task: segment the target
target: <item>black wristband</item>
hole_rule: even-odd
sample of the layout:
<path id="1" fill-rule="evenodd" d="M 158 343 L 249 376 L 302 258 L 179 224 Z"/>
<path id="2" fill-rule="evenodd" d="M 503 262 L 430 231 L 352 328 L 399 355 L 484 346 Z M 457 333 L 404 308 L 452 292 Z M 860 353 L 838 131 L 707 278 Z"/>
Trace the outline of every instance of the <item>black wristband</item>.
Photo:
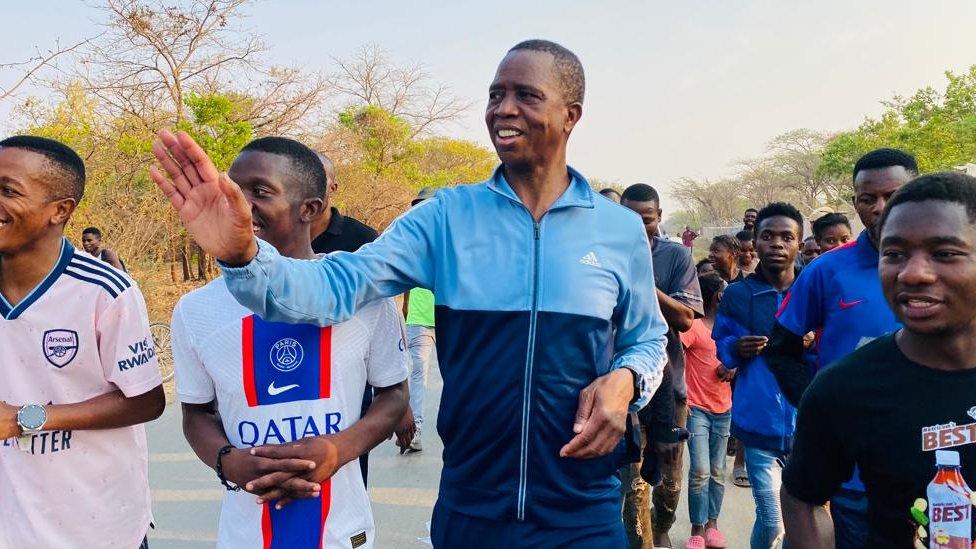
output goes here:
<path id="1" fill-rule="evenodd" d="M 634 370 L 625 366 L 623 368 L 631 372 L 633 379 L 633 395 L 630 404 L 634 404 L 640 398 L 641 394 L 641 390 L 640 375 Z"/>
<path id="2" fill-rule="evenodd" d="M 229 444 L 224 446 L 218 451 L 215 469 L 219 480 L 226 490 L 231 491 L 239 491 L 241 490 L 240 486 L 235 485 L 229 482 L 224 476 L 222 466 L 222 460 L 223 456 L 231 452 L 235 447 Z"/>

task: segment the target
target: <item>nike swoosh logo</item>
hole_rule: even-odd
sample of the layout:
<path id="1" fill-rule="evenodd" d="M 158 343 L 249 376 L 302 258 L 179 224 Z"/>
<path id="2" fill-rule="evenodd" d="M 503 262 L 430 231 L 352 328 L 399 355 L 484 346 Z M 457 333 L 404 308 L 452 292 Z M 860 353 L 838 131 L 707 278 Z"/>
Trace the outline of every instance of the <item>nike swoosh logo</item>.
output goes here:
<path id="1" fill-rule="evenodd" d="M 839 299 L 839 306 L 842 310 L 846 310 L 854 307 L 864 302 L 864 300 L 862 299 L 849 302 L 845 302 L 843 299 Z"/>
<path id="2" fill-rule="evenodd" d="M 293 384 L 280 387 L 276 387 L 273 381 L 269 385 L 267 391 L 270 396 L 276 396 L 295 388 L 299 388 L 299 384 Z"/>

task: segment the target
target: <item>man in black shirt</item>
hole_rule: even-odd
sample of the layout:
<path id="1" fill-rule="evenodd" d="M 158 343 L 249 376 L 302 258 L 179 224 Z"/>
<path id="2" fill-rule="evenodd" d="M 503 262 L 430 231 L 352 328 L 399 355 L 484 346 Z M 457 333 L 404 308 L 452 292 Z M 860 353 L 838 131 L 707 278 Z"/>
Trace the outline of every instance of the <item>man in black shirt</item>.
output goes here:
<path id="1" fill-rule="evenodd" d="M 355 252 L 363 245 L 376 239 L 379 235 L 374 229 L 351 217 L 342 215 L 330 202 L 332 194 L 337 190 L 338 186 L 333 162 L 325 155 L 317 153 L 325 171 L 327 180 L 323 213 L 310 224 L 310 231 L 313 239 L 311 245 L 314 252 L 318 254 L 326 254 L 338 251 Z M 372 386 L 366 385 L 362 407 L 363 417 L 373 400 Z M 364 484 L 367 478 L 368 468 L 368 452 L 360 457 L 360 462 Z"/>
<path id="2" fill-rule="evenodd" d="M 976 203 L 976 178 L 954 173 L 939 173 L 916 178 L 892 198 L 881 221 L 879 273 L 885 298 L 904 329 L 872 341 L 818 374 L 802 398 L 793 451 L 785 472 L 782 496 L 788 543 L 791 549 L 834 547 L 834 529 L 826 503 L 857 466 L 867 491 L 870 547 L 971 547 L 973 511 L 968 484 L 976 485 Z"/>
<path id="3" fill-rule="evenodd" d="M 379 235 L 374 229 L 351 217 L 342 215 L 337 208 L 331 206 L 331 197 L 338 187 L 334 166 L 331 160 L 324 155 L 318 154 L 326 173 L 327 181 L 326 194 L 324 198 L 325 206 L 323 214 L 311 224 L 312 242 L 312 250 L 317 253 L 331 253 L 337 251 L 355 252 L 363 245 L 376 239 Z"/>

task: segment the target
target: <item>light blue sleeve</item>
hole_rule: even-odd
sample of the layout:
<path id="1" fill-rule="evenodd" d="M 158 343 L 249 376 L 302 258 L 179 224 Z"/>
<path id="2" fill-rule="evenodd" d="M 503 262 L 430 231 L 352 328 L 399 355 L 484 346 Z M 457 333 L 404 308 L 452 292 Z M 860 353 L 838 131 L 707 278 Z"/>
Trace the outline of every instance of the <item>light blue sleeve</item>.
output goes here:
<path id="1" fill-rule="evenodd" d="M 648 403 L 661 382 L 662 372 L 667 360 L 666 339 L 667 326 L 658 303 L 654 282 L 649 244 L 642 230 L 641 237 L 630 255 L 629 280 L 625 280 L 617 303 L 615 346 L 616 354 L 610 369 L 627 367 L 639 375 L 640 394 L 631 407 L 631 411 L 638 411 Z"/>
<path id="2" fill-rule="evenodd" d="M 378 238 L 354 253 L 337 252 L 318 260 L 299 260 L 283 257 L 268 243 L 258 240 L 259 252 L 249 264 L 237 268 L 221 265 L 228 289 L 238 302 L 267 321 L 312 324 L 326 326 L 347 320 L 365 303 L 381 298 L 399 295 L 414 287 L 434 288 L 434 240 L 444 221 L 441 201 L 436 196 L 413 208 L 399 218 Z"/>

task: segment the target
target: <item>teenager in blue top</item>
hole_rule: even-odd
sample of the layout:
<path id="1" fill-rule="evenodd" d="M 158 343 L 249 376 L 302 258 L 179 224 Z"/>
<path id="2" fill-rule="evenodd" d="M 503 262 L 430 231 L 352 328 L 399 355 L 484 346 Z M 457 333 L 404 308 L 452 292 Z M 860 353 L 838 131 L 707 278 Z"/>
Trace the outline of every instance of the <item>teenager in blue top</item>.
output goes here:
<path id="1" fill-rule="evenodd" d="M 733 396 L 731 433 L 743 444 L 745 461 L 756 507 L 756 517 L 751 537 L 751 548 L 764 549 L 777 546 L 784 532 L 779 500 L 782 469 L 791 445 L 795 422 L 795 408 L 784 398 L 762 354 L 775 321 L 775 315 L 795 277 L 795 261 L 802 239 L 803 219 L 797 208 L 785 203 L 773 203 L 761 209 L 756 219 L 757 247 L 760 261 L 755 273 L 725 290 L 712 331 L 721 363 L 720 376 L 728 378 L 727 370 L 735 370 L 736 386 Z"/>
<path id="2" fill-rule="evenodd" d="M 816 371 L 841 359 L 868 341 L 897 330 L 901 325 L 885 302 L 878 274 L 877 226 L 889 198 L 917 173 L 917 165 L 912 155 L 893 149 L 879 149 L 862 156 L 853 168 L 854 207 L 865 228 L 857 239 L 820 257 L 805 269 L 791 290 L 779 315 L 767 354 L 770 366 L 787 398 L 795 407 Z M 864 547 L 867 531 L 867 502 L 863 486 L 856 474 L 832 500 L 831 510 L 839 549 Z M 803 358 L 802 335 L 812 331 L 818 334 L 818 361 L 812 367 Z"/>
<path id="3" fill-rule="evenodd" d="M 188 135 L 162 131 L 153 151 L 169 178 L 153 168 L 152 176 L 179 212 L 181 220 L 202 248 L 220 259 L 229 290 L 241 304 L 270 322 L 329 324 L 350 318 L 361 305 L 420 286 L 435 291 L 438 354 L 444 385 L 437 429 L 444 443 L 442 478 L 431 524 L 434 547 L 524 547 L 617 548 L 625 545 L 617 477 L 628 410 L 637 411 L 650 399 L 665 361 L 665 324 L 654 291 L 649 243 L 638 216 L 595 194 L 583 176 L 565 164 L 568 137 L 582 114 L 584 79 L 581 63 L 572 52 L 552 42 L 533 40 L 515 45 L 501 62 L 489 88 L 486 122 L 502 164 L 487 182 L 444 189 L 396 220 L 377 240 L 354 253 L 337 252 L 314 262 L 281 257 L 271 246 L 254 238 L 247 202 Z"/>

